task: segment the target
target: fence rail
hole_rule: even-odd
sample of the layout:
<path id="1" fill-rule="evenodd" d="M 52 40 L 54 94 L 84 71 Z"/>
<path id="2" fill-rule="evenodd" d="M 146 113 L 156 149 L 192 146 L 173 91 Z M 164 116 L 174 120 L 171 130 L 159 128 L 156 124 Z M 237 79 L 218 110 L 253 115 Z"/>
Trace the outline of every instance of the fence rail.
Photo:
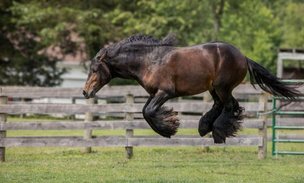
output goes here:
<path id="1" fill-rule="evenodd" d="M 237 135 L 236 137 L 227 139 L 225 144 L 214 144 L 212 138 L 202 138 L 197 135 L 183 135 L 175 136 L 170 139 L 157 136 L 134 136 L 133 130 L 138 129 L 150 129 L 149 125 L 142 119 L 133 119 L 142 112 L 143 103 L 134 103 L 134 101 L 144 102 L 148 94 L 139 86 L 117 86 L 113 87 L 105 87 L 97 94 L 96 99 L 106 99 L 118 97 L 124 100 L 114 100 L 121 101 L 125 103 L 114 103 L 98 105 L 93 101 L 86 102 L 92 104 L 55 104 L 45 103 L 19 102 L 7 103 L 7 98 L 25 98 L 29 99 L 48 98 L 83 98 L 81 88 L 51 88 L 29 87 L 0 87 L 0 160 L 4 162 L 5 154 L 5 147 L 64 147 L 68 146 L 75 147 L 86 147 L 84 152 L 90 152 L 90 147 L 101 146 L 105 147 L 112 146 L 126 147 L 126 157 L 131 159 L 133 152 L 133 147 L 138 146 L 254 146 L 258 147 L 258 158 L 261 159 L 265 157 L 267 153 L 267 118 L 264 116 L 252 119 L 244 119 L 243 128 L 255 128 L 260 131 L 255 135 Z M 204 95 L 200 94 L 193 97 L 198 100 L 181 99 L 168 102 L 164 105 L 171 107 L 180 114 L 181 122 L 180 128 L 188 129 L 197 128 L 199 116 L 191 117 L 192 113 L 200 114 L 209 110 L 213 104 L 212 102 L 203 102 Z M 234 91 L 234 96 L 244 101 L 239 104 L 247 109 L 245 113 L 254 117 L 253 114 L 262 113 L 267 111 L 268 96 L 260 90 L 256 90 L 250 85 L 243 84 L 237 87 Z M 34 114 L 52 114 L 56 113 L 67 114 L 86 114 L 85 121 L 35 121 L 27 122 L 23 121 L 15 122 L 6 122 L 6 114 L 25 114 L 27 113 Z M 84 130 L 84 136 L 44 137 L 6 137 L 6 130 Z M 122 129 L 126 130 L 126 136 L 92 136 L 92 130 L 107 130 L 110 129 Z M 102 114 L 117 113 L 124 114 L 125 120 L 105 120 L 93 121 L 93 113 Z M 249 102 L 248 103 L 248 99 L 253 99 Z"/>
<path id="2" fill-rule="evenodd" d="M 59 113 L 72 114 L 80 114 L 86 112 L 98 113 L 115 112 L 119 111 L 120 112 L 129 112 L 133 113 L 137 112 L 141 112 L 144 104 L 130 104 L 124 103 L 126 104 L 113 104 L 97 105 L 91 104 L 87 105 L 77 104 L 20 104 L 4 105 L 0 105 L 0 113 L 17 114 L 24 113 L 47 114 Z M 180 112 L 188 112 L 199 113 L 202 111 L 206 111 L 212 107 L 213 103 L 169 103 L 165 106 L 173 107 L 175 111 Z M 263 107 L 263 103 L 240 103 L 244 108 L 245 106 L 247 112 L 254 111 L 262 111 Z"/>
<path id="3" fill-rule="evenodd" d="M 150 129 L 150 126 L 143 120 L 136 120 L 128 122 L 125 120 L 112 120 L 108 121 L 96 121 L 90 122 L 68 121 L 46 121 L 24 122 L 0 122 L 0 130 L 97 130 L 102 129 L 107 130 L 112 129 L 110 130 L 117 129 Z M 263 128 L 263 121 L 258 119 L 247 119 L 241 124 L 245 128 L 259 128 L 259 129 Z M 179 128 L 187 129 L 198 128 L 198 120 L 182 120 Z"/>
<path id="4" fill-rule="evenodd" d="M 214 144 L 213 139 L 209 138 L 187 138 L 175 137 L 170 139 L 164 138 L 151 138 L 150 136 L 144 137 L 139 137 L 131 138 L 112 136 L 100 136 L 89 139 L 85 139 L 81 136 L 64 136 L 60 137 L 8 137 L 0 141 L 0 146 L 11 147 L 98 147 L 125 147 L 140 146 L 144 147 L 157 146 L 262 146 L 263 142 L 261 138 L 257 137 L 255 138 L 228 138 L 225 144 Z"/>

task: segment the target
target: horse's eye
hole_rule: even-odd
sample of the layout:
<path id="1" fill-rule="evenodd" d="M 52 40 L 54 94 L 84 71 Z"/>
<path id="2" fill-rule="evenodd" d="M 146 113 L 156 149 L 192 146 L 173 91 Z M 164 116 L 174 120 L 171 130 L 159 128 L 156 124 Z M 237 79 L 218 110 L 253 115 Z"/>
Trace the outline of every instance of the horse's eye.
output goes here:
<path id="1" fill-rule="evenodd" d="M 93 73 L 97 73 L 98 69 L 97 67 L 93 67 L 92 70 Z"/>

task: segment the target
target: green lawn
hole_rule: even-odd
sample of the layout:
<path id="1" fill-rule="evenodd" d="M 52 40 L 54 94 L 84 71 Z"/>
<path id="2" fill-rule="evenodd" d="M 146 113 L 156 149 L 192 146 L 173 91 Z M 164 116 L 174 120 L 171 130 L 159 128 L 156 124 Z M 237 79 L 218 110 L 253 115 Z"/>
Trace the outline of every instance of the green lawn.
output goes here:
<path id="1" fill-rule="evenodd" d="M 58 147 L 46 148 L 6 148 L 6 162 L 0 164 L 0 183 L 13 182 L 73 182 L 133 182 L 198 182 L 260 182 L 289 182 L 291 183 L 304 182 L 304 156 L 293 156 L 289 155 L 281 156 L 277 159 L 270 155 L 272 145 L 268 142 L 268 157 L 263 160 L 257 160 L 257 147 L 211 147 L 211 152 L 207 153 L 203 153 L 201 147 L 138 147 L 134 148 L 134 157 L 130 160 L 124 159 L 124 148 L 119 147 L 93 148 L 93 153 L 89 154 L 82 154 L 82 148 L 62 148 Z M 47 132 L 43 131 L 9 131 L 7 136 L 40 135 L 82 135 L 83 131 L 51 131 Z M 124 134 L 124 130 L 100 131 L 93 132 L 97 135 Z M 304 144 L 288 144 L 286 148 L 290 150 L 295 149 L 304 151 Z M 151 130 L 136 130 L 135 134 L 140 135 L 149 133 L 154 134 Z M 182 130 L 178 133 L 183 134 L 197 133 L 196 130 Z"/>

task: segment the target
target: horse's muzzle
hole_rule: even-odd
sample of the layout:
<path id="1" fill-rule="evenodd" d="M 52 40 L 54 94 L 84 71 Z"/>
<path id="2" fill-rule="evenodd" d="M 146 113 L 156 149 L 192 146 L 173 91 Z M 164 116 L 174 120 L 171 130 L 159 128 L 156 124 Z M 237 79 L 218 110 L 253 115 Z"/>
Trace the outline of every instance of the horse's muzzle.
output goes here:
<path id="1" fill-rule="evenodd" d="M 94 90 L 87 92 L 84 90 L 83 89 L 83 94 L 86 99 L 92 98 L 95 97 L 95 94 Z"/>

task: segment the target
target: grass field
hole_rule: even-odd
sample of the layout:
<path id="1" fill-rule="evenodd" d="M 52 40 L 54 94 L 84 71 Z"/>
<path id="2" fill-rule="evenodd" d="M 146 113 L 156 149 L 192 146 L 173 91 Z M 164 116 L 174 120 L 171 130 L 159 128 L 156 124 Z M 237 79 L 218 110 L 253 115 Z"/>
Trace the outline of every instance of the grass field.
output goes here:
<path id="1" fill-rule="evenodd" d="M 289 155 L 281 156 L 277 159 L 270 155 L 272 145 L 268 143 L 268 157 L 263 160 L 257 160 L 257 147 L 211 147 L 211 152 L 207 153 L 202 152 L 202 147 L 157 147 L 153 148 L 139 147 L 134 148 L 134 157 L 130 160 L 124 159 L 124 148 L 93 148 L 93 153 L 89 154 L 82 154 L 82 148 L 7 148 L 6 153 L 6 163 L 0 163 L 0 182 L 23 182 L 89 182 L 165 182 L 238 182 L 285 182 L 295 183 L 304 182 L 304 156 L 293 156 Z M 82 135 L 82 131 L 50 131 L 47 133 L 43 131 L 9 131 L 7 136 L 50 135 Z M 96 135 L 123 134 L 125 131 L 118 130 L 114 131 L 98 131 L 94 132 Z M 299 150 L 304 151 L 304 144 L 288 144 L 285 148 L 292 150 Z M 139 130 L 134 133 L 138 135 L 147 133 L 154 134 L 149 130 Z M 186 130 L 180 130 L 180 134 L 198 133 L 196 131 Z"/>

